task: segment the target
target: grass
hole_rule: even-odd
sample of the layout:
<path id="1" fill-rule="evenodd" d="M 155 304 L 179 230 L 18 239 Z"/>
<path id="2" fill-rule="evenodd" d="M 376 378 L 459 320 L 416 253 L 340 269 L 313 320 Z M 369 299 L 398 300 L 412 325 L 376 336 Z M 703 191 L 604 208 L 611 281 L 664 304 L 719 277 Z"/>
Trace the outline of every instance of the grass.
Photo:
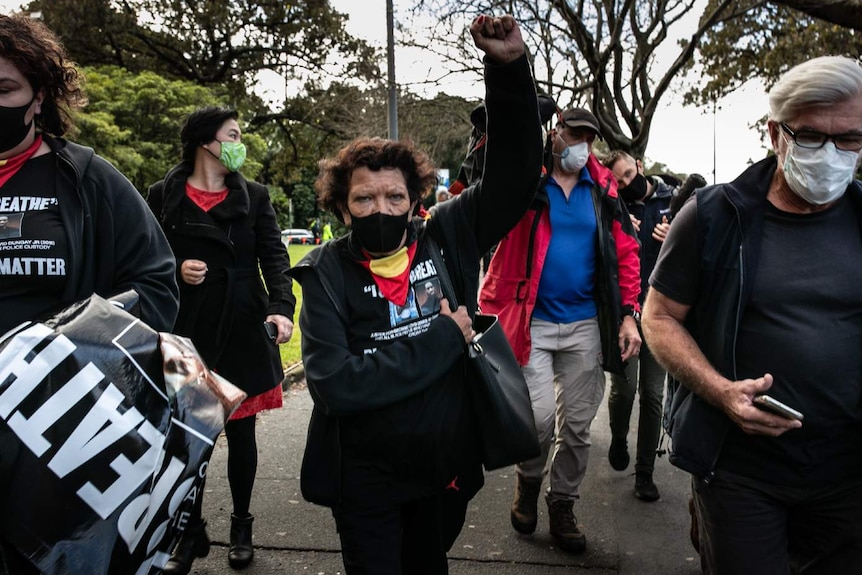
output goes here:
<path id="1" fill-rule="evenodd" d="M 294 317 L 294 330 L 291 340 L 285 344 L 279 345 L 282 364 L 285 369 L 301 361 L 301 351 L 300 347 L 301 337 L 298 318 L 302 303 L 302 291 L 300 286 L 295 282 L 293 282 L 293 292 L 296 299 L 296 311 Z M 299 262 L 301 258 L 315 247 L 310 245 L 297 245 L 291 244 L 288 249 L 291 264 L 295 264 Z"/>

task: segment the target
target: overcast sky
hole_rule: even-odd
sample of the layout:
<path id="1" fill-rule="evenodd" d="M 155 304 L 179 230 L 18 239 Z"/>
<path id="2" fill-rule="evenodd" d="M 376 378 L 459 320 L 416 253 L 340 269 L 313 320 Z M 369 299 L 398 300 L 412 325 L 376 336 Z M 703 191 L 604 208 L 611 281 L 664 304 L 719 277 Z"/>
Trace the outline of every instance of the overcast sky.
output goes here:
<path id="1" fill-rule="evenodd" d="M 719 182 L 732 180 L 745 169 L 750 160 L 760 160 L 767 152 L 758 132 L 748 127 L 767 113 L 767 98 L 762 87 L 752 82 L 737 93 L 717 103 L 715 116 L 711 106 L 707 109 L 681 106 L 681 97 L 667 95 L 653 121 L 647 153 L 647 160 L 662 162 L 674 171 L 684 173 L 700 172 L 711 184 L 713 177 L 713 164 Z M 386 46 L 386 0 L 330 0 L 333 6 L 350 17 L 347 27 L 350 33 L 367 39 L 380 46 Z M 396 78 L 400 84 L 423 81 L 431 64 L 415 52 L 405 53 L 396 50 Z M 468 97 L 481 97 L 481 86 L 462 84 L 440 86 L 442 91 Z M 394 0 L 397 18 L 399 0 Z"/>
<path id="2" fill-rule="evenodd" d="M 681 106 L 677 96 L 667 96 L 663 106 L 657 111 L 652 127 L 647 155 L 648 160 L 662 162 L 675 171 L 685 173 L 699 172 L 711 183 L 713 179 L 713 164 L 718 182 L 733 180 L 745 168 L 749 161 L 762 158 L 766 152 L 760 133 L 748 127 L 767 112 L 767 100 L 762 88 L 753 82 L 718 104 L 715 116 L 712 110 Z M 349 15 L 348 31 L 381 47 L 386 45 L 386 0 L 329 0 L 337 10 Z M 396 47 L 396 77 L 399 84 L 409 84 L 425 80 L 431 63 L 418 52 L 399 51 Z M 482 90 L 474 81 L 439 85 L 439 91 L 469 97 L 481 97 Z M 0 0 L 0 12 L 7 13 L 21 5 L 20 0 Z M 397 17 L 399 0 L 394 0 Z"/>

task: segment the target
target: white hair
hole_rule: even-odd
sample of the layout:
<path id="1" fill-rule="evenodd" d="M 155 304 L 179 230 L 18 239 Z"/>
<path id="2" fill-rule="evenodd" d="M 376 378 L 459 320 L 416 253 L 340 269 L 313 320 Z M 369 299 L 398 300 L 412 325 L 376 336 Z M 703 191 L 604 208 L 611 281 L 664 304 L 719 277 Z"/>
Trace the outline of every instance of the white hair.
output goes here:
<path id="1" fill-rule="evenodd" d="M 782 76 L 769 93 L 769 118 L 777 122 L 784 122 L 794 118 L 803 108 L 825 106 L 846 102 L 857 97 L 862 97 L 862 67 L 856 60 L 842 56 L 823 56 L 806 61 L 792 68 Z"/>

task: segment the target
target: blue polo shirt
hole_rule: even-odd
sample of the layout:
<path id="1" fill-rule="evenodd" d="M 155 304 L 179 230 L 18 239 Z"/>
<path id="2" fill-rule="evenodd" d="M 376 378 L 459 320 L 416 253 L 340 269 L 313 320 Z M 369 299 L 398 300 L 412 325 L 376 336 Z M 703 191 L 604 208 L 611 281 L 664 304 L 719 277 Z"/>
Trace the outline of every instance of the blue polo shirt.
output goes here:
<path id="1" fill-rule="evenodd" d="M 549 211 L 551 227 L 551 237 L 540 280 L 533 317 L 556 323 L 569 323 L 595 317 L 597 313 L 594 293 L 595 283 L 598 230 L 592 190 L 593 180 L 585 167 L 579 175 L 579 179 L 567 199 L 558 183 L 552 178 L 547 179 L 546 190 L 549 201 Z"/>

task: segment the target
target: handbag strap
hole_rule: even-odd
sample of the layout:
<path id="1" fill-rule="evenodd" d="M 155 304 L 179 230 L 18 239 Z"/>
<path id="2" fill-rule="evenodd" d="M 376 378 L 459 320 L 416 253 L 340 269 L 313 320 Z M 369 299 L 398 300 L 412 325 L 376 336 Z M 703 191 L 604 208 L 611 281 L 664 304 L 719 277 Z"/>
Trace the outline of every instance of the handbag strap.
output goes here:
<path id="1" fill-rule="evenodd" d="M 457 311 L 458 304 L 453 285 L 443 258 L 442 253 L 438 245 L 432 236 L 426 232 L 425 237 L 430 252 L 430 256 L 437 271 L 437 276 L 441 286 L 442 293 L 449 303 L 451 312 Z M 477 340 L 468 342 L 467 347 L 468 353 L 470 358 L 475 358 L 484 354 L 483 349 Z"/>
<path id="2" fill-rule="evenodd" d="M 430 256 L 437 272 L 438 279 L 441 285 L 441 289 L 444 297 L 448 300 L 451 312 L 458 309 L 458 303 L 454 288 L 445 263 L 443 259 L 441 250 L 431 234 L 426 232 L 425 237 L 430 252 Z"/>

